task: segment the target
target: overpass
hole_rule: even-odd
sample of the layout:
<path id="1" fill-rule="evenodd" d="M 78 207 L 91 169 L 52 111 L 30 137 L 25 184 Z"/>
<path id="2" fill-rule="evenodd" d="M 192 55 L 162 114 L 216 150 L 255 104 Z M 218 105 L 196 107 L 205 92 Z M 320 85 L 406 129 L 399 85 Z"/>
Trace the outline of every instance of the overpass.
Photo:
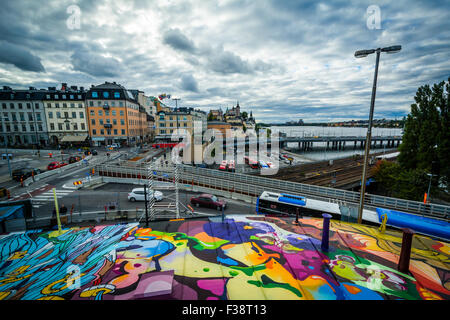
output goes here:
<path id="1" fill-rule="evenodd" d="M 313 199 L 335 203 L 337 202 L 352 206 L 359 205 L 360 193 L 356 192 L 293 182 L 280 180 L 264 177 L 238 173 L 225 172 L 217 170 L 202 168 L 198 168 L 186 165 L 179 165 L 180 176 L 179 179 L 181 184 L 196 186 L 219 191 L 227 192 L 231 195 L 235 193 L 246 196 L 254 203 L 263 191 L 284 192 L 306 196 Z M 374 210 L 377 208 L 386 208 L 424 216 L 428 216 L 449 221 L 450 215 L 450 206 L 435 204 L 425 204 L 421 202 L 380 196 L 377 195 L 367 194 L 365 198 L 365 207 Z M 127 179 L 134 181 L 138 180 L 145 184 L 147 177 L 147 168 L 126 167 L 122 165 L 99 165 L 95 167 L 95 172 L 104 177 Z M 155 179 L 164 180 L 160 177 L 164 174 L 167 177 L 173 178 L 173 168 L 169 167 L 160 167 L 155 169 L 156 175 Z"/>

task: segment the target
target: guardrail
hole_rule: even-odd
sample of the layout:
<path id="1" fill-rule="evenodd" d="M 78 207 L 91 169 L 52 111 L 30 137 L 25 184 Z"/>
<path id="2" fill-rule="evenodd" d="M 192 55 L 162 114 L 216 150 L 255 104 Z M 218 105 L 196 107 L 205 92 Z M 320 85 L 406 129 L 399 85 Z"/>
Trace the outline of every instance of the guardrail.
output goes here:
<path id="1" fill-rule="evenodd" d="M 359 193 L 350 191 L 280 180 L 238 173 L 231 173 L 210 169 L 191 167 L 193 166 L 180 165 L 180 177 L 181 183 L 189 183 L 221 190 L 228 191 L 237 192 L 257 197 L 264 191 L 282 192 L 286 192 L 304 195 L 314 199 L 330 202 L 342 201 L 349 203 L 359 204 Z M 380 207 L 393 209 L 420 215 L 449 220 L 450 214 L 450 207 L 436 204 L 424 204 L 420 202 L 367 194 L 365 198 L 365 205 L 373 208 Z M 96 171 L 101 175 L 120 178 L 129 178 L 146 179 L 147 175 L 147 170 L 138 168 L 106 166 L 97 166 Z M 154 169 L 159 174 L 164 173 L 173 178 L 173 168 L 159 168 Z"/>
<path id="2" fill-rule="evenodd" d="M 55 169 L 46 171 L 33 177 L 30 177 L 25 180 L 24 181 L 24 186 L 28 186 L 34 182 L 38 181 L 41 179 L 54 175 L 63 173 L 63 172 L 68 170 L 82 165 L 83 164 L 83 160 Z M 90 160 L 92 158 L 92 154 L 84 158 L 84 160 Z"/>

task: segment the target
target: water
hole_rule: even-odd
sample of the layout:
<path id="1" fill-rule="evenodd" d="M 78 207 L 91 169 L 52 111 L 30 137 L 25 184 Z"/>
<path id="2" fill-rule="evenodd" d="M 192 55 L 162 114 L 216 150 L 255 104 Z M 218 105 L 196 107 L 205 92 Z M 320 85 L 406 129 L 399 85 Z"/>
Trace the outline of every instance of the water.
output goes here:
<path id="1" fill-rule="evenodd" d="M 322 136 L 357 136 L 366 137 L 367 132 L 367 128 L 359 127 L 332 127 L 310 126 L 273 126 L 269 128 L 274 132 L 282 132 L 287 134 L 287 136 L 307 137 Z M 298 143 L 288 143 L 288 148 L 291 148 L 292 151 L 301 155 L 308 160 L 317 161 L 342 158 L 351 156 L 355 154 L 364 155 L 364 149 L 359 149 L 359 143 L 357 149 L 353 150 L 353 143 L 347 143 L 346 150 L 326 150 L 326 142 L 315 142 L 312 151 L 302 151 L 298 150 Z M 402 136 L 402 128 L 372 128 L 372 137 L 377 136 Z M 385 148 L 370 149 L 370 153 L 388 152 L 395 151 L 397 148 Z"/>

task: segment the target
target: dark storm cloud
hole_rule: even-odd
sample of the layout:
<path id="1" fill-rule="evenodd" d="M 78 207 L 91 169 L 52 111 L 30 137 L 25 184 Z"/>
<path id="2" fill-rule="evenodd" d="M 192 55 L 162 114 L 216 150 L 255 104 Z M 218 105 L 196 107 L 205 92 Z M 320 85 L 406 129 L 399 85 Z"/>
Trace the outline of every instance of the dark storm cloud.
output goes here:
<path id="1" fill-rule="evenodd" d="M 199 91 L 197 82 L 193 76 L 191 75 L 183 75 L 181 79 L 181 83 L 180 85 L 181 89 L 188 91 L 194 92 L 198 92 Z"/>
<path id="2" fill-rule="evenodd" d="M 42 64 L 40 58 L 34 55 L 27 50 L 17 45 L 9 43 L 5 41 L 0 41 L 0 48 L 1 46 L 0 55 L 0 62 L 2 63 L 11 64 L 22 70 L 26 71 L 39 72 L 45 72 L 44 66 Z"/>
<path id="3" fill-rule="evenodd" d="M 191 53 L 195 53 L 196 49 L 194 43 L 189 39 L 178 29 L 169 29 L 164 33 L 163 38 L 163 42 L 168 45 L 172 47 L 173 49 L 178 50 L 185 51 Z"/>
<path id="4" fill-rule="evenodd" d="M 312 121 L 355 118 L 367 119 L 373 77 L 374 55 L 356 60 L 353 55 L 355 50 L 400 44 L 404 47 L 397 55 L 382 55 L 380 66 L 375 113 L 376 117 L 390 117 L 408 113 L 417 88 L 424 84 L 432 84 L 446 79 L 450 74 L 450 37 L 449 2 L 428 1 L 411 3 L 401 0 L 393 2 L 377 1 L 336 0 L 324 2 L 289 0 L 165 1 L 125 0 L 106 1 L 74 0 L 48 0 L 38 1 L 12 0 L 3 2 L 0 14 L 0 82 L 6 85 L 13 83 L 46 87 L 66 82 L 87 87 L 109 80 L 114 80 L 126 86 L 143 90 L 151 96 L 166 92 L 181 97 L 183 105 L 205 108 L 232 107 L 238 100 L 245 111 L 252 109 L 258 120 L 268 122 L 292 120 L 301 118 Z M 381 11 L 381 29 L 370 30 L 366 25 L 366 8 L 371 5 L 378 5 Z M 81 29 L 69 30 L 66 25 L 69 5 L 78 5 L 81 11 Z"/>

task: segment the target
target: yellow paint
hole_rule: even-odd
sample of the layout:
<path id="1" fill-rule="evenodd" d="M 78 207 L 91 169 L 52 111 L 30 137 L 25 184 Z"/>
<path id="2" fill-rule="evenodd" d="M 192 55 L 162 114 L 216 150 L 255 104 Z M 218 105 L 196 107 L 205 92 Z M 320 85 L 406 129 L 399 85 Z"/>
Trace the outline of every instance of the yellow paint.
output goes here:
<path id="1" fill-rule="evenodd" d="M 57 296 L 44 296 L 46 297 L 42 297 L 36 300 L 65 300 L 64 298 Z"/>
<path id="2" fill-rule="evenodd" d="M 23 258 L 27 253 L 27 251 L 18 251 L 20 252 L 15 252 L 6 260 L 14 260 Z"/>
<path id="3" fill-rule="evenodd" d="M 66 229 L 68 230 L 56 230 L 48 233 L 48 237 L 51 238 L 56 238 L 63 234 L 64 234 L 70 231 L 70 229 Z"/>
<path id="4" fill-rule="evenodd" d="M 3 300 L 7 298 L 11 293 L 11 291 L 3 291 L 5 292 L 0 292 L 0 300 Z"/>
<path id="5" fill-rule="evenodd" d="M 84 274 L 77 276 L 76 277 L 71 274 L 67 274 L 65 277 L 59 280 L 53 282 L 48 285 L 41 290 L 41 293 L 45 295 L 51 295 L 55 293 L 57 293 L 69 287 L 72 284 L 72 280 L 69 284 L 68 279 L 75 280 L 82 277 Z M 58 288 L 54 289 L 55 286 L 60 283 L 64 283 L 64 285 Z"/>

